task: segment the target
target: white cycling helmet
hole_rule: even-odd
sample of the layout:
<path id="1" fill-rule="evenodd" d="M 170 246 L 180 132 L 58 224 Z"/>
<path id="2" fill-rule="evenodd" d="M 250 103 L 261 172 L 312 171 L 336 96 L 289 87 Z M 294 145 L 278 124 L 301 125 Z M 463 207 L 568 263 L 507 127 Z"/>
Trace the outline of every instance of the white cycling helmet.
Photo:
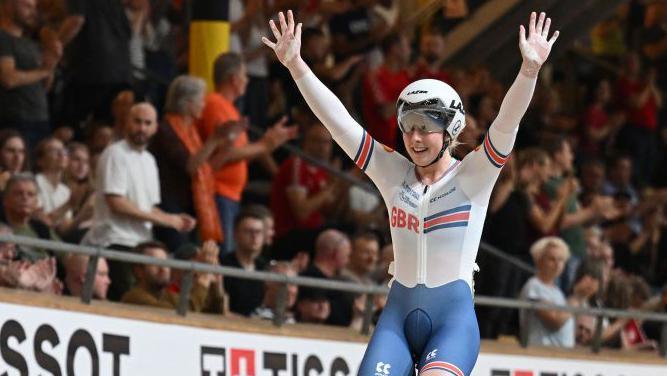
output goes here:
<path id="1" fill-rule="evenodd" d="M 450 136 L 449 140 L 443 139 L 443 146 L 437 157 L 425 167 L 432 165 L 441 159 L 450 143 L 455 140 L 465 126 L 465 111 L 461 100 L 457 92 L 449 85 L 441 81 L 433 79 L 423 79 L 411 83 L 402 90 L 397 101 L 397 121 L 402 132 L 408 133 L 416 129 L 425 132 L 442 132 L 444 137 L 445 132 Z"/>
<path id="2" fill-rule="evenodd" d="M 465 126 L 465 113 L 462 102 L 457 92 L 449 85 L 441 81 L 433 79 L 424 79 L 413 82 L 405 87 L 399 96 L 397 103 L 397 116 L 400 129 L 404 132 L 409 132 L 416 128 L 428 132 L 441 132 L 445 131 L 450 135 L 451 139 L 455 139 Z"/>

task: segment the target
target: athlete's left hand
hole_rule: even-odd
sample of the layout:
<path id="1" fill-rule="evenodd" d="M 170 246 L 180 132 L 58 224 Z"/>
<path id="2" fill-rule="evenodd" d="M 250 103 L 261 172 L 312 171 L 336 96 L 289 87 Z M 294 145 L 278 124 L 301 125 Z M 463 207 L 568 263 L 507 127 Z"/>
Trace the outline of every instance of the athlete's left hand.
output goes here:
<path id="1" fill-rule="evenodd" d="M 520 40 L 519 45 L 524 63 L 528 68 L 538 70 L 547 59 L 552 47 L 559 35 L 559 31 L 555 31 L 550 40 L 548 37 L 551 19 L 546 17 L 545 13 L 541 11 L 538 21 L 536 12 L 532 12 L 530 17 L 528 33 L 528 37 L 526 39 L 526 31 L 523 25 L 520 25 Z"/>

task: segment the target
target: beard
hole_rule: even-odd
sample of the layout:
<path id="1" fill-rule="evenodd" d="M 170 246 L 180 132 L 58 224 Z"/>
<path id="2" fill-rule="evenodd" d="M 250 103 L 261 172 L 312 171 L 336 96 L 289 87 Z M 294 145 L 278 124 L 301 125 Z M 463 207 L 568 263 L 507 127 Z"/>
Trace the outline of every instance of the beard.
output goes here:
<path id="1" fill-rule="evenodd" d="M 150 137 L 148 136 L 144 133 L 139 131 L 140 132 L 135 132 L 130 134 L 129 137 L 130 142 L 134 145 L 138 147 L 145 147 L 148 143 Z"/>

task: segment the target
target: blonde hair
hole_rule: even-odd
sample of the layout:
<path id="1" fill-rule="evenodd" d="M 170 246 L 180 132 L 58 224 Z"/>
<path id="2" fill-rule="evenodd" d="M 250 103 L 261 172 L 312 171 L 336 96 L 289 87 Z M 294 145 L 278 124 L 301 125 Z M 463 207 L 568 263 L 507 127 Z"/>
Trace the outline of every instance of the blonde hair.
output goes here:
<path id="1" fill-rule="evenodd" d="M 548 237 L 544 237 L 538 240 L 532 245 L 530 249 L 530 253 L 532 257 L 535 262 L 541 258 L 544 253 L 548 248 L 555 247 L 564 250 L 566 260 L 570 258 L 570 250 L 568 245 L 561 238 L 553 236 Z"/>

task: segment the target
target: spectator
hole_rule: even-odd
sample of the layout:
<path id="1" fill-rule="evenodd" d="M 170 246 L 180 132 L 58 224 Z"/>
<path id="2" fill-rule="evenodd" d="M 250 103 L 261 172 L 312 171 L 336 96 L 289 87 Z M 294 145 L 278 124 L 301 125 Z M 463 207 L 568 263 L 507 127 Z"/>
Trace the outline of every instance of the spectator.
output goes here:
<path id="1" fill-rule="evenodd" d="M 178 296 L 170 293 L 167 289 L 170 282 L 171 273 L 170 268 L 163 266 L 138 264 L 133 266 L 134 275 L 137 283 L 133 288 L 123 294 L 121 302 L 125 303 L 149 306 L 163 308 L 176 308 L 178 305 Z M 143 242 L 137 246 L 135 252 L 136 253 L 162 260 L 166 260 L 168 257 L 166 248 L 161 242 Z"/>
<path id="2" fill-rule="evenodd" d="M 68 146 L 69 164 L 65 176 L 65 183 L 69 187 L 71 194 L 67 206 L 71 213 L 71 218 L 66 218 L 58 227 L 58 232 L 65 242 L 75 243 L 79 243 L 92 224 L 93 213 L 94 193 L 93 181 L 91 176 L 90 157 L 88 149 L 84 144 L 73 142 Z"/>
<path id="3" fill-rule="evenodd" d="M 378 190 L 369 191 L 363 187 L 352 183 L 346 193 L 348 201 L 345 205 L 349 206 L 349 219 L 351 225 L 358 229 L 364 228 L 373 229 L 385 229 L 388 227 L 387 212 Z M 354 168 L 352 174 L 367 184 L 368 187 L 373 187 L 372 183 L 369 177 L 358 168 Z"/>
<path id="4" fill-rule="evenodd" d="M 134 91 L 127 89 L 119 92 L 114 98 L 111 104 L 111 112 L 113 120 L 112 126 L 114 135 L 113 139 L 119 140 L 124 138 L 125 131 L 124 129 L 129 120 L 130 108 L 136 103 Z"/>
<path id="5" fill-rule="evenodd" d="M 35 26 L 37 21 L 36 0 L 4 0 L 0 5 L 0 109 L 0 128 L 14 128 L 20 130 L 29 145 L 34 145 L 41 139 L 47 136 L 51 132 L 48 113 L 47 91 L 53 78 L 54 70 L 62 54 L 62 44 L 56 40 L 43 40 L 41 49 L 37 43 L 30 38 L 30 34 Z"/>
<path id="6" fill-rule="evenodd" d="M 86 274 L 90 258 L 84 255 L 72 254 L 65 257 L 63 263 L 65 270 L 65 289 L 64 293 L 67 295 L 80 297 L 85 283 Z M 107 296 L 107 292 L 110 284 L 108 265 L 105 258 L 100 257 L 98 260 L 96 273 L 93 285 L 93 293 L 92 297 L 95 299 L 106 300 Z"/>
<path id="7" fill-rule="evenodd" d="M 325 290 L 316 288 L 304 287 L 299 290 L 298 299 L 296 305 L 296 321 L 302 323 L 311 323 L 322 324 L 326 322 L 330 316 L 331 312 L 331 301 L 329 300 L 329 296 Z"/>
<path id="8" fill-rule="evenodd" d="M 38 172 L 35 177 L 39 190 L 39 202 L 41 211 L 45 216 L 45 222 L 54 227 L 58 226 L 63 219 L 68 216 L 69 209 L 67 205 L 71 195 L 69 187 L 63 183 L 63 176 L 68 166 L 69 159 L 66 148 L 61 141 L 55 138 L 50 137 L 39 142 L 35 150 L 35 160 Z"/>
<path id="9" fill-rule="evenodd" d="M 631 155 L 634 161 L 636 178 L 640 183 L 647 183 L 652 177 L 658 155 L 656 137 L 659 124 L 658 113 L 662 106 L 662 95 L 657 85 L 657 70 L 653 68 L 642 71 L 639 56 L 635 53 L 630 53 L 626 57 L 623 73 L 616 84 L 617 105 L 626 111 L 627 124 L 620 130 L 617 147 Z"/>
<path id="10" fill-rule="evenodd" d="M 25 173 L 19 173 L 11 177 L 6 186 L 3 196 L 3 206 L 4 208 L 2 221 L 8 224 L 16 235 L 24 236 L 48 240 L 58 240 L 57 236 L 48 225 L 38 219 L 34 219 L 38 209 L 38 186 L 33 176 Z M 42 259 L 48 258 L 50 254 L 47 250 L 36 247 L 22 245 L 17 247 L 17 257 L 22 260 L 26 260 L 33 262 Z"/>
<path id="11" fill-rule="evenodd" d="M 155 159 L 145 148 L 157 129 L 155 109 L 149 103 L 139 103 L 132 107 L 124 139 L 116 142 L 107 148 L 101 156 L 97 167 L 93 224 L 84 237 L 83 242 L 90 245 L 101 246 L 124 251 L 130 251 L 138 244 L 152 239 L 152 225 L 171 227 L 179 231 L 190 232 L 197 222 L 187 214 L 173 214 L 165 213 L 156 206 L 160 201 L 160 184 Z M 109 260 L 110 274 L 112 282 L 109 292 L 109 299 L 116 301 L 129 289 L 132 283 L 131 265 Z"/>
<path id="12" fill-rule="evenodd" d="M 579 149 L 585 156 L 598 156 L 601 154 L 606 155 L 611 152 L 611 147 L 619 130 L 625 122 L 625 115 L 623 111 L 611 111 L 608 107 L 612 98 L 612 93 L 611 86 L 608 80 L 604 79 L 596 85 L 593 95 L 593 99 L 584 112 L 582 119 L 583 127 Z"/>
<path id="13" fill-rule="evenodd" d="M 380 247 L 380 241 L 376 234 L 372 232 L 363 232 L 356 235 L 352 239 L 352 250 L 350 260 L 348 267 L 341 271 L 342 276 L 358 283 L 371 284 L 376 284 L 372 279 L 372 272 L 375 270 L 379 255 Z"/>
<path id="14" fill-rule="evenodd" d="M 390 243 L 384 245 L 379 253 L 379 258 L 378 263 L 372 275 L 375 282 L 379 284 L 384 284 L 388 283 L 394 271 L 393 261 L 394 257 L 393 250 L 393 245 Z"/>
<path id="15" fill-rule="evenodd" d="M 0 131 L 0 191 L 4 191 L 6 183 L 11 177 L 14 174 L 24 171 L 26 163 L 26 146 L 23 138 L 18 131 L 11 129 L 8 129 Z"/>
<path id="16" fill-rule="evenodd" d="M 527 300 L 562 305 L 567 303 L 563 293 L 556 284 L 556 280 L 563 271 L 566 262 L 569 257 L 569 248 L 563 240 L 555 237 L 544 237 L 531 246 L 530 252 L 537 268 L 536 275 L 529 279 L 523 287 L 521 291 L 520 297 Z M 522 311 L 520 319 L 522 332 L 526 332 L 526 336 L 528 340 L 528 345 L 541 345 L 565 347 L 573 347 L 575 330 L 573 317 L 569 312 L 545 309 L 538 309 L 529 311 Z"/>
<path id="17" fill-rule="evenodd" d="M 195 273 L 193 280 L 193 284 L 190 293 L 190 309 L 195 312 L 201 312 L 223 314 L 228 312 L 228 299 L 224 292 L 223 281 L 222 275 L 218 274 L 204 273 Z M 174 254 L 175 259 L 179 260 L 195 262 L 206 263 L 213 265 L 219 265 L 219 249 L 214 241 L 206 241 L 201 248 L 191 243 L 182 244 Z M 181 270 L 176 269 L 171 272 L 171 282 L 167 289 L 171 294 L 177 297 L 181 294 L 181 284 L 184 273 L 185 272 Z"/>
<path id="18" fill-rule="evenodd" d="M 235 251 L 223 257 L 220 265 L 238 268 L 249 271 L 264 270 L 266 266 L 264 261 L 260 257 L 263 245 L 264 225 L 261 215 L 251 211 L 243 210 L 237 217 L 234 224 L 234 232 L 236 243 Z M 230 311 L 249 317 L 262 303 L 264 295 L 264 284 L 260 281 L 228 277 L 225 281 L 225 289 L 230 298 Z"/>
<path id="19" fill-rule="evenodd" d="M 286 120 L 284 117 L 273 126 L 256 142 L 249 142 L 247 133 L 243 130 L 223 159 L 223 167 L 215 173 L 216 201 L 222 222 L 224 243 L 222 248 L 221 257 L 230 252 L 234 249 L 233 236 L 233 227 L 234 219 L 239 212 L 241 195 L 247 183 L 248 161 L 257 158 L 264 158 L 267 164 L 276 166 L 270 157 L 270 153 L 283 143 L 296 136 L 297 127 L 285 127 Z M 239 112 L 234 105 L 234 101 L 244 95 L 248 81 L 245 63 L 240 55 L 233 53 L 224 53 L 217 58 L 214 64 L 213 71 L 215 90 L 207 96 L 202 117 L 197 124 L 202 140 L 205 141 L 214 134 L 215 128 L 240 120 Z"/>
<path id="20" fill-rule="evenodd" d="M 272 258 L 273 250 L 273 246 L 275 234 L 275 222 L 273 214 L 266 206 L 259 204 L 251 204 L 246 207 L 246 210 L 257 213 L 262 219 L 264 226 L 263 242 L 263 246 L 261 254 L 264 259 L 268 260 Z"/>
<path id="21" fill-rule="evenodd" d="M 449 73 L 441 68 L 444 60 L 445 46 L 444 36 L 437 29 L 431 29 L 426 31 L 421 35 L 419 47 L 419 56 L 416 63 L 416 69 L 413 80 L 422 79 L 435 79 L 450 84 L 452 83 L 452 79 Z"/>
<path id="22" fill-rule="evenodd" d="M 167 212 L 182 212 L 197 217 L 199 225 L 199 238 L 204 241 L 213 240 L 219 243 L 223 240 L 222 228 L 219 213 L 216 209 L 214 179 L 213 171 L 222 167 L 223 159 L 232 140 L 242 130 L 237 126 L 220 128 L 203 143 L 195 127 L 195 121 L 200 118 L 204 106 L 205 82 L 201 79 L 186 75 L 177 77 L 170 85 L 166 101 L 165 116 L 151 145 L 150 152 L 159 157 L 157 161 L 160 175 L 162 201 L 160 207 Z M 194 241 L 192 234 L 182 233 L 172 228 L 156 229 L 156 236 L 173 249 L 188 241 Z"/>
<path id="23" fill-rule="evenodd" d="M 586 251 L 586 246 L 584 234 L 584 225 L 598 223 L 606 219 L 611 219 L 619 215 L 612 205 L 611 199 L 599 196 L 593 197 L 589 206 L 582 208 L 574 193 L 569 196 L 565 205 L 564 213 L 559 222 L 559 235 L 568 245 L 571 252 L 571 256 L 565 269 L 561 283 L 564 288 L 569 288 L 578 264 L 584 256 Z M 555 201 L 560 187 L 573 173 L 573 163 L 574 157 L 570 143 L 565 138 L 555 137 L 547 141 L 544 146 L 552 160 L 552 176 L 546 184 L 544 188 L 550 199 Z"/>
<path id="24" fill-rule="evenodd" d="M 271 208 L 276 220 L 276 243 L 274 250 L 273 259 L 291 259 L 297 250 L 312 249 L 316 231 L 325 224 L 324 210 L 336 200 L 339 187 L 331 182 L 327 171 L 323 168 L 312 164 L 298 156 L 292 156 L 283 162 L 278 173 L 273 182 L 271 192 Z M 331 135 L 322 124 L 316 123 L 306 130 L 302 146 L 305 154 L 321 162 L 327 162 L 331 159 L 332 145 Z"/>
<path id="25" fill-rule="evenodd" d="M 340 279 L 342 270 L 348 265 L 351 251 L 351 246 L 349 238 L 343 233 L 337 230 L 329 229 L 321 233 L 317 238 L 315 245 L 315 255 L 312 263 L 308 269 L 301 274 L 302 276 L 316 278 L 333 280 Z M 330 313 L 326 319 L 328 324 L 340 326 L 349 326 L 352 319 L 352 309 L 354 297 L 349 294 L 340 292 L 333 290 L 329 290 L 325 292 L 330 308 Z M 304 296 L 308 297 L 310 304 L 317 302 L 317 299 L 313 299 L 309 294 L 313 293 L 316 298 L 320 298 L 319 293 L 314 293 L 313 290 L 307 290 Z M 301 293 L 298 301 L 302 300 Z"/>
<path id="26" fill-rule="evenodd" d="M 583 162 L 580 167 L 580 186 L 581 191 L 579 194 L 579 199 L 583 206 L 589 206 L 594 198 L 600 195 L 605 195 L 603 188 L 605 181 L 605 167 L 603 162 L 598 159 L 592 158 Z"/>
<path id="27" fill-rule="evenodd" d="M 80 122 L 88 118 L 91 113 L 96 120 L 111 121 L 110 104 L 119 91 L 129 88 L 131 76 L 131 65 L 129 51 L 129 43 L 131 36 L 131 29 L 121 1 L 99 0 L 67 0 L 69 14 L 83 21 L 83 26 L 68 48 L 68 64 L 66 72 L 69 78 L 64 94 L 65 98 L 64 119 L 67 123 L 78 126 Z"/>
<path id="28" fill-rule="evenodd" d="M 279 303 L 280 295 L 280 291 L 283 287 L 283 284 L 276 282 L 267 282 L 265 283 L 264 298 L 262 304 L 252 313 L 252 317 L 268 320 L 274 320 Z M 295 322 L 294 314 L 293 310 L 296 303 L 297 296 L 299 289 L 297 285 L 292 284 L 288 284 L 286 288 L 287 290 L 286 301 L 284 302 L 285 308 L 283 323 L 291 324 Z M 291 277 L 296 277 L 296 270 L 289 262 L 282 261 L 278 262 L 273 262 L 270 264 L 269 271 Z"/>
<path id="29" fill-rule="evenodd" d="M 568 298 L 568 305 L 575 307 L 581 307 L 588 308 L 592 306 L 598 306 L 600 303 L 601 293 L 603 286 L 603 266 L 601 261 L 587 258 L 578 267 L 570 296 Z"/>
<path id="30" fill-rule="evenodd" d="M 398 125 L 396 117 L 395 100 L 403 89 L 411 82 L 410 75 L 407 69 L 411 52 L 409 41 L 404 35 L 394 34 L 385 38 L 382 43 L 382 50 L 384 58 L 382 65 L 368 73 L 363 82 L 363 118 L 367 125 L 368 132 L 379 142 L 393 149 L 402 143 L 398 142 Z"/>
<path id="31" fill-rule="evenodd" d="M 619 193 L 629 194 L 630 202 L 633 206 L 639 204 L 639 193 L 632 182 L 633 174 L 633 164 L 632 160 L 629 156 L 621 154 L 612 157 L 607 173 L 607 178 L 602 188 L 602 192 L 606 195 L 613 196 Z"/>
<path id="32" fill-rule="evenodd" d="M 378 54 L 377 48 L 380 43 L 391 31 L 391 27 L 379 18 L 373 18 L 371 9 L 368 5 L 368 2 L 363 0 L 347 0 L 340 3 L 345 3 L 346 7 L 341 4 L 341 12 L 336 12 L 329 20 L 328 26 L 332 37 L 332 48 L 334 55 L 336 61 L 342 61 L 348 57 L 359 54 Z"/>

